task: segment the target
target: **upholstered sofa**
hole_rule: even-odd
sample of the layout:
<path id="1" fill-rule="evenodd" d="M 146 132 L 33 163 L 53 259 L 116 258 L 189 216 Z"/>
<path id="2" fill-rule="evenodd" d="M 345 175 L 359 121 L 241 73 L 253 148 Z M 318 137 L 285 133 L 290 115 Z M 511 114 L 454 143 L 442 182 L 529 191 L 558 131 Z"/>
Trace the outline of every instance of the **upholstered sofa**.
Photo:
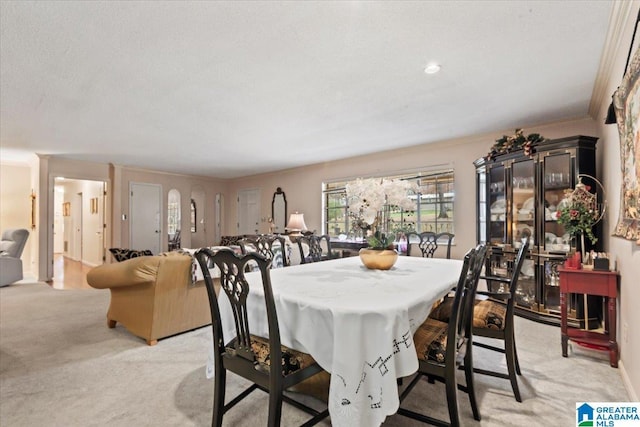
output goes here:
<path id="1" fill-rule="evenodd" d="M 0 244 L 0 286 L 6 286 L 19 280 L 23 279 L 23 264 L 21 258 L 22 253 L 29 235 L 29 231 L 25 229 L 7 229 L 2 234 Z"/>
<path id="2" fill-rule="evenodd" d="M 107 327 L 114 328 L 118 322 L 133 334 L 146 340 L 149 345 L 155 345 L 159 339 L 204 326 L 211 323 L 207 292 L 203 281 L 192 282 L 192 257 L 175 252 L 155 256 L 143 256 L 112 264 L 105 264 L 94 268 L 87 273 L 87 283 L 95 289 L 110 289 L 111 299 L 107 315 Z"/>

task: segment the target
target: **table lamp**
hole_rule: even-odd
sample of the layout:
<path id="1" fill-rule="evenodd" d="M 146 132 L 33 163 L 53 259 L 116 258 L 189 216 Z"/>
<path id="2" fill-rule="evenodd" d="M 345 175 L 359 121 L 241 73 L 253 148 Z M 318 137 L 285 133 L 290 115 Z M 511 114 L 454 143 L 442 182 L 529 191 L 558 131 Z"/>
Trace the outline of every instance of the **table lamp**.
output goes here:
<path id="1" fill-rule="evenodd" d="M 289 221 L 286 228 L 289 232 L 289 236 L 298 237 L 303 234 L 300 232 L 307 230 L 307 227 L 304 221 L 304 214 L 296 211 L 290 215 Z"/>

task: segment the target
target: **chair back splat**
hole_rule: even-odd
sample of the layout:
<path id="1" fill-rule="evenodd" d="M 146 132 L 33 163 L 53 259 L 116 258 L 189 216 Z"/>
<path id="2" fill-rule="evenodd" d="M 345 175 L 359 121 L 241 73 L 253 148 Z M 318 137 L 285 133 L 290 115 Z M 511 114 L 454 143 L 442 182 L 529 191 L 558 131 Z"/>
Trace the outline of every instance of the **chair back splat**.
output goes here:
<path id="1" fill-rule="evenodd" d="M 203 273 L 211 311 L 214 361 L 214 394 L 212 426 L 221 427 L 223 415 L 256 388 L 269 393 L 269 404 L 268 427 L 275 427 L 280 425 L 283 401 L 290 403 L 314 416 L 305 425 L 313 425 L 329 415 L 327 410 L 321 412 L 285 396 L 283 391 L 322 371 L 322 369 L 310 355 L 282 346 L 270 275 L 271 260 L 257 253 L 250 253 L 239 256 L 230 249 L 224 249 L 214 252 L 208 248 L 201 248 L 195 254 Z M 251 334 L 249 325 L 247 303 L 251 290 L 251 286 L 261 286 L 264 293 L 269 338 L 265 338 Z M 219 297 L 228 299 L 230 306 L 236 333 L 236 337 L 224 337 L 222 330 L 222 313 L 210 271 L 215 265 L 220 271 L 220 288 L 223 293 Z M 226 373 L 227 369 L 254 383 L 225 406 Z M 247 273 L 246 268 L 249 262 L 257 264 L 259 271 Z M 253 275 L 249 282 L 247 275 Z"/>
<path id="2" fill-rule="evenodd" d="M 310 263 L 324 261 L 332 258 L 332 252 L 330 240 L 330 235 L 324 235 L 319 236 L 315 235 L 310 235 L 308 236 L 302 236 L 297 239 L 297 243 L 300 251 L 301 263 Z M 308 246 L 308 255 L 305 255 L 304 245 Z M 323 246 L 323 244 L 326 248 L 326 255 Z"/>
<path id="3" fill-rule="evenodd" d="M 286 243 L 284 237 L 277 235 L 261 235 L 254 237 L 245 237 L 239 241 L 242 253 L 248 253 L 247 245 L 252 245 L 257 253 L 261 255 L 266 259 L 272 261 L 272 266 L 281 264 L 280 263 L 274 262 L 278 256 L 282 257 L 281 265 L 285 267 L 289 266 L 289 260 L 286 253 Z M 276 249 L 279 245 L 280 251 Z"/>
<path id="4" fill-rule="evenodd" d="M 475 300 L 473 327 L 474 335 L 503 341 L 504 345 L 500 347 L 481 342 L 473 342 L 476 346 L 495 351 L 506 355 L 507 374 L 495 370 L 475 369 L 476 373 L 502 378 L 510 380 L 514 396 L 518 402 L 522 402 L 517 380 L 517 375 L 521 375 L 516 349 L 514 323 L 514 306 L 519 277 L 530 243 L 529 239 L 523 239 L 522 245 L 519 249 L 513 262 L 509 277 L 486 276 L 480 277 L 490 282 L 497 282 L 508 285 L 508 292 L 477 292 L 486 299 L 479 299 Z"/>
<path id="5" fill-rule="evenodd" d="M 417 244 L 421 252 L 423 257 L 433 258 L 440 244 L 446 239 L 446 258 L 450 260 L 451 254 L 451 247 L 454 234 L 446 232 L 439 233 L 431 232 L 423 232 L 421 233 L 411 232 L 407 234 L 407 256 L 411 256 L 412 244 Z"/>

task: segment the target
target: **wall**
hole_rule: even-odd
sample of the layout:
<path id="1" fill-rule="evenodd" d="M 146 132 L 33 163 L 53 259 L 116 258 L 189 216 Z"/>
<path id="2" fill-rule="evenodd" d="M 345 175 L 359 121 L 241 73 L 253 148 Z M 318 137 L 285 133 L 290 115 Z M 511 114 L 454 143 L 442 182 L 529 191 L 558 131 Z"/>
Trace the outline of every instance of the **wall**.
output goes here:
<path id="1" fill-rule="evenodd" d="M 32 254 L 34 243 L 37 239 L 34 234 L 31 228 L 31 200 L 30 195 L 32 190 L 31 181 L 31 169 L 29 165 L 23 164 L 15 164 L 3 163 L 0 167 L 0 232 L 12 228 L 23 228 L 29 230 L 30 234 L 22 254 L 21 258 L 23 262 L 23 273 L 25 277 L 35 277 L 36 265 L 32 260 Z"/>
<path id="2" fill-rule="evenodd" d="M 130 182 L 161 184 L 162 188 L 162 204 L 163 222 L 166 231 L 166 215 L 168 204 L 168 194 L 171 189 L 175 189 L 180 192 L 181 210 L 181 246 L 187 248 L 193 247 L 210 246 L 216 244 L 214 236 L 215 232 L 215 195 L 226 191 L 226 181 L 218 179 L 173 174 L 121 167 L 115 167 L 113 172 L 114 182 L 119 183 L 116 187 L 122 191 L 114 196 L 114 246 L 126 248 L 129 243 L 129 201 L 128 190 Z M 190 200 L 193 194 L 197 194 L 197 208 L 198 219 L 196 241 L 192 243 L 192 237 L 190 231 Z M 166 250 L 168 246 L 168 233 L 162 233 L 162 247 Z M 127 219 L 123 219 L 123 215 L 127 215 Z"/>
<path id="3" fill-rule="evenodd" d="M 107 182 L 107 189 L 111 189 L 110 168 L 108 164 L 89 162 L 84 162 L 45 155 L 39 155 L 33 167 L 37 174 L 38 214 L 37 228 L 39 245 L 37 254 L 38 280 L 43 281 L 50 280 L 53 275 L 53 267 L 52 260 L 54 245 L 53 227 L 55 211 L 54 200 L 55 177 L 62 177 L 70 179 Z M 104 236 L 107 246 L 110 242 L 111 238 L 109 227 Z M 111 220 L 110 214 L 106 210 L 105 223 L 110 224 Z M 80 208 L 74 200 L 70 200 L 73 208 Z M 82 209 L 77 209 L 77 215 L 82 215 Z"/>
<path id="4" fill-rule="evenodd" d="M 488 134 L 399 149 L 341 160 L 291 169 L 275 173 L 259 175 L 234 180 L 228 185 L 229 200 L 233 200 L 240 189 L 255 188 L 261 189 L 261 217 L 266 219 L 271 216 L 271 206 L 272 196 L 278 186 L 285 192 L 288 205 L 287 210 L 289 214 L 296 211 L 304 213 L 305 223 L 310 230 L 322 231 L 322 182 L 342 179 L 384 174 L 436 167 L 450 167 L 454 169 L 456 198 L 454 213 L 456 244 L 452 251 L 452 257 L 461 258 L 468 249 L 476 244 L 476 196 L 475 192 L 476 178 L 473 161 L 487 154 L 493 142 L 504 134 L 510 135 L 515 132 L 511 129 Z M 537 132 L 550 139 L 582 134 L 595 137 L 596 127 L 594 121 L 587 118 L 579 120 L 534 127 L 525 128 L 525 134 Z M 229 203 L 226 208 L 226 234 L 235 234 L 237 218 L 236 203 Z M 260 232 L 268 232 L 268 223 L 262 221 Z"/>
<path id="5" fill-rule="evenodd" d="M 181 192 L 182 230 L 189 230 L 189 215 L 183 214 L 189 210 L 189 202 L 192 189 L 198 188 L 203 190 L 205 199 L 203 203 L 205 212 L 202 241 L 207 245 L 213 245 L 215 228 L 215 194 L 226 192 L 226 184 L 224 180 L 143 170 L 115 165 L 80 161 L 41 155 L 36 159 L 31 168 L 31 176 L 35 183 L 36 191 L 38 195 L 37 216 L 37 247 L 34 263 L 37 267 L 38 280 L 45 281 L 51 279 L 53 272 L 51 261 L 53 252 L 54 188 L 54 177 L 61 177 L 80 180 L 102 181 L 106 182 L 107 192 L 105 203 L 105 216 L 104 221 L 107 226 L 104 236 L 106 247 L 128 247 L 129 239 L 129 182 L 136 182 L 158 184 L 162 186 L 162 212 L 166 212 L 163 223 L 166 219 L 169 189 L 174 188 Z M 190 232 L 182 237 L 182 247 L 191 246 Z M 163 232 L 162 248 L 168 248 L 168 236 Z M 111 262 L 111 257 L 107 256 L 107 262 Z"/>
<path id="6" fill-rule="evenodd" d="M 626 13 L 626 19 L 619 17 L 624 26 L 619 46 L 609 51 L 615 53 L 605 93 L 607 94 L 598 106 L 597 121 L 598 133 L 601 137 L 603 181 L 607 196 L 609 214 L 605 217 L 604 228 L 604 246 L 616 259 L 620 278 L 618 338 L 621 354 L 620 370 L 632 400 L 638 401 L 640 394 L 640 336 L 640 301 L 639 281 L 640 271 L 640 246 L 631 241 L 612 236 L 621 207 L 620 192 L 622 185 L 620 150 L 620 139 L 616 125 L 605 125 L 604 122 L 611 99 L 610 95 L 614 93 L 622 78 L 629 47 L 632 37 L 634 22 L 640 8 L 640 1 L 625 3 L 620 13 Z M 636 38 L 640 38 L 640 33 Z"/>

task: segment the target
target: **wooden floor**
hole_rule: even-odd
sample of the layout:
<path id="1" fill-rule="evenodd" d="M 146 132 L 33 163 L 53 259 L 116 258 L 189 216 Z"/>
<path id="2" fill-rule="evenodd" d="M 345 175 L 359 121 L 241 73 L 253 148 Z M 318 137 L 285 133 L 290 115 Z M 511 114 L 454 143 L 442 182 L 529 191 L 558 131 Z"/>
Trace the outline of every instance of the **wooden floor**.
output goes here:
<path id="1" fill-rule="evenodd" d="M 54 254 L 54 276 L 52 281 L 47 282 L 48 284 L 57 289 L 92 289 L 88 284 L 86 280 L 86 274 L 92 267 L 83 264 L 79 261 L 75 261 L 65 257 L 61 254 Z"/>

